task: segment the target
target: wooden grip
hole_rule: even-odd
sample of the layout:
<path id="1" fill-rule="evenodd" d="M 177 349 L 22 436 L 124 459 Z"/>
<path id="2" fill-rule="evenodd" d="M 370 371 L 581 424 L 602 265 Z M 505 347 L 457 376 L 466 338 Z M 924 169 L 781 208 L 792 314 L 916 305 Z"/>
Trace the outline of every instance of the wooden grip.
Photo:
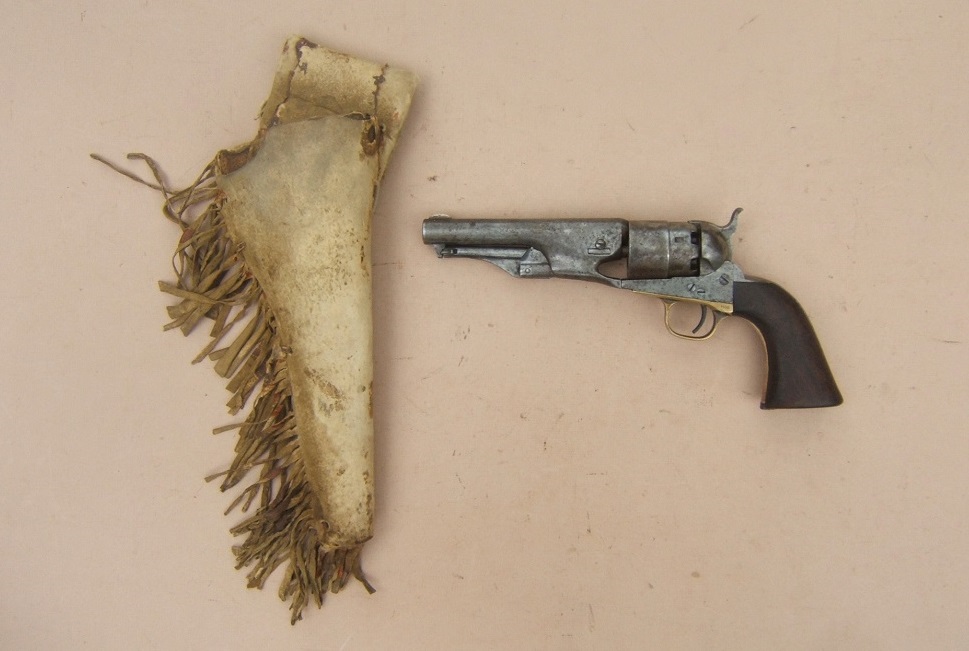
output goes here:
<path id="1" fill-rule="evenodd" d="M 803 309 L 791 295 L 778 285 L 765 281 L 736 282 L 734 289 L 734 315 L 747 319 L 760 331 L 766 347 L 768 367 L 765 394 L 761 405 L 762 409 L 808 408 L 839 406 L 843 399 L 828 365 L 817 337 Z"/>

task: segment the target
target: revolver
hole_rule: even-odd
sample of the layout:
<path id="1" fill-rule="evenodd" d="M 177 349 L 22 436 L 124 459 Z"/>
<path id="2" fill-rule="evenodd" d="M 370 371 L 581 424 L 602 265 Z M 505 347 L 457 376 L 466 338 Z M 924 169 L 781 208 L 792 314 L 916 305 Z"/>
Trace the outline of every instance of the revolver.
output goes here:
<path id="1" fill-rule="evenodd" d="M 753 324 L 762 336 L 767 355 L 767 374 L 761 409 L 815 408 L 840 405 L 843 400 L 808 317 L 793 296 L 778 285 L 762 279 L 748 278 L 732 260 L 731 238 L 738 226 L 739 207 L 723 227 L 707 222 L 631 221 L 616 219 L 547 220 L 454 219 L 438 214 L 422 222 L 423 243 L 433 245 L 439 257 L 480 259 L 492 263 L 517 278 L 561 278 L 590 281 L 660 298 L 665 302 L 665 324 L 671 335 L 700 341 L 711 337 L 724 316 L 740 316 Z M 677 330 L 671 322 L 672 307 L 682 302 L 700 305 L 699 324 L 690 332 Z"/>

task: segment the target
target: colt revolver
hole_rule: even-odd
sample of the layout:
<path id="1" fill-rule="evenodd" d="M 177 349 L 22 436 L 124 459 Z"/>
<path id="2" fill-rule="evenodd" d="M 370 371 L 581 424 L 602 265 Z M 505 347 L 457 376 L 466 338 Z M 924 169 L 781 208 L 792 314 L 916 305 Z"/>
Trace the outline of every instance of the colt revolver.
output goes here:
<path id="1" fill-rule="evenodd" d="M 660 298 L 665 302 L 665 323 L 670 333 L 683 338 L 701 340 L 712 336 L 723 316 L 736 315 L 748 320 L 759 330 L 767 350 L 767 379 L 761 409 L 830 407 L 843 402 L 816 335 L 803 309 L 789 293 L 770 281 L 747 277 L 731 259 L 731 238 L 738 224 L 739 207 L 724 227 L 705 222 L 629 221 L 618 219 L 561 220 L 460 220 L 437 214 L 423 222 L 423 242 L 434 246 L 439 257 L 480 259 L 492 263 L 517 278 L 563 278 L 595 282 Z M 670 323 L 673 305 L 682 302 L 700 305 L 699 323 L 691 332 L 681 332 Z"/>

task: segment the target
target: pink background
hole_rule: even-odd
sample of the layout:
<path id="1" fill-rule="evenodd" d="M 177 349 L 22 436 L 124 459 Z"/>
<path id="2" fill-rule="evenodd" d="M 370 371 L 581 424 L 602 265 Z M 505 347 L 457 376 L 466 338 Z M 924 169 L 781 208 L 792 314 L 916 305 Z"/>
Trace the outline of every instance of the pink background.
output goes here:
<path id="1" fill-rule="evenodd" d="M 4 648 L 98 649 L 617 649 L 622 648 L 893 649 L 969 647 L 969 488 L 966 392 L 969 357 L 965 267 L 969 197 L 969 6 L 964 2 L 592 2 L 495 0 L 488 2 L 104 2 L 6 3 L 2 61 L 0 185 L 2 325 L 0 643 Z M 217 150 L 250 139 L 285 37 L 292 32 L 352 53 L 410 68 L 424 80 L 381 194 L 375 228 L 378 472 L 377 532 L 363 559 L 378 593 L 353 585 L 293 629 L 273 590 L 251 591 L 231 563 L 227 497 L 201 479 L 228 463 L 234 435 L 206 433 L 230 420 L 222 405 L 228 396 L 207 364 L 188 365 L 204 339 L 161 332 L 167 302 L 154 283 L 168 278 L 176 231 L 160 216 L 158 197 L 90 160 L 87 153 L 147 152 L 163 163 L 174 184 L 186 184 Z M 660 302 L 593 285 L 515 280 L 482 263 L 438 260 L 419 238 L 422 218 L 442 210 L 459 217 L 585 217 L 724 220 L 737 204 L 746 208 L 735 245 L 739 265 L 788 287 L 810 314 L 847 401 L 838 409 L 768 413 L 757 409 L 764 378 L 762 345 L 751 326 L 734 318 L 706 345 L 679 341 L 664 332 Z"/>

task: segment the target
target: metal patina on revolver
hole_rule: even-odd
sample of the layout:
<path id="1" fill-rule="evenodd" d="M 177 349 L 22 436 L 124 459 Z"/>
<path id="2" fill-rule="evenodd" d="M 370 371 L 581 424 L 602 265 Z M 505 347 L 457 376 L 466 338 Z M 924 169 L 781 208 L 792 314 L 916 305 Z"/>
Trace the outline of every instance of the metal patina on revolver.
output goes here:
<path id="1" fill-rule="evenodd" d="M 423 242 L 433 245 L 440 257 L 476 258 L 492 263 L 518 278 L 565 278 L 595 282 L 660 298 L 666 303 L 665 326 L 674 335 L 689 339 L 709 339 L 724 316 L 735 315 L 747 319 L 761 332 L 767 351 L 767 379 L 762 409 L 830 407 L 841 404 L 843 400 L 809 320 L 798 302 L 780 286 L 765 280 L 748 278 L 731 259 L 731 238 L 738 224 L 739 207 L 724 227 L 707 222 L 629 221 L 619 219 L 539 220 L 454 219 L 438 214 L 423 222 Z M 691 332 L 680 332 L 671 324 L 671 308 L 682 301 L 700 305 L 700 321 Z"/>

